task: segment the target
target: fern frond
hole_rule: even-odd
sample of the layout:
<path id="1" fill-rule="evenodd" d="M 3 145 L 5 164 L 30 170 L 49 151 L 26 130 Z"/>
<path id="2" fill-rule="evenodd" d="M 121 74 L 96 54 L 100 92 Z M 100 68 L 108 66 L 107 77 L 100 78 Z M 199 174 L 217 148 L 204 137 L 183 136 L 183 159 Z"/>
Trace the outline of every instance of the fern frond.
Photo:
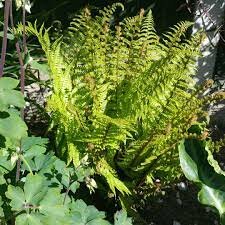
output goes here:
<path id="1" fill-rule="evenodd" d="M 116 195 L 116 189 L 120 191 L 120 193 L 125 194 L 131 194 L 131 192 L 129 190 L 122 181 L 119 180 L 116 175 L 116 171 L 112 168 L 110 166 L 104 159 L 100 159 L 100 160 L 97 164 L 96 168 L 99 173 L 103 176 L 104 176 L 108 183 L 110 188 L 115 195 Z"/>
<path id="2" fill-rule="evenodd" d="M 203 100 L 199 98 L 193 78 L 196 68 L 195 60 L 200 54 L 198 49 L 202 39 L 201 35 L 196 34 L 187 41 L 184 36 L 192 23 L 188 22 L 182 22 L 175 26 L 160 39 L 154 28 L 154 23 L 151 11 L 144 16 L 143 9 L 138 16 L 125 19 L 114 28 L 113 16 L 118 7 L 122 8 L 121 4 L 115 4 L 111 7 L 104 8 L 98 16 L 93 18 L 89 9 L 85 8 L 71 23 L 67 34 L 62 38 L 51 44 L 47 31 L 42 27 L 38 31 L 36 25 L 27 27 L 27 31 L 37 36 L 46 54 L 51 72 L 53 94 L 48 100 L 48 107 L 57 130 L 56 137 L 62 155 L 68 155 L 68 161 L 77 164 L 80 157 L 88 153 L 92 162 L 98 173 L 105 177 L 111 189 L 115 194 L 117 190 L 123 193 L 130 193 L 126 186 L 120 179 L 117 170 L 122 170 L 126 180 L 136 184 L 147 177 L 162 177 L 167 183 L 179 175 L 178 165 L 179 161 L 176 146 L 183 137 L 192 124 L 192 119 L 199 116 L 204 111 Z"/>

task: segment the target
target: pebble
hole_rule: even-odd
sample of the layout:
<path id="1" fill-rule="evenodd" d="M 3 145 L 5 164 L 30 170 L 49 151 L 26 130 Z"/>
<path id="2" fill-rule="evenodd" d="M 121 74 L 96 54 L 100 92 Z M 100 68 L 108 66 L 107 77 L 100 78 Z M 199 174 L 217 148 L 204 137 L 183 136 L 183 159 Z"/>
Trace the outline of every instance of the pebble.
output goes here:
<path id="1" fill-rule="evenodd" d="M 177 184 L 178 189 L 181 191 L 186 191 L 187 189 L 187 185 L 183 182 L 181 182 Z"/>

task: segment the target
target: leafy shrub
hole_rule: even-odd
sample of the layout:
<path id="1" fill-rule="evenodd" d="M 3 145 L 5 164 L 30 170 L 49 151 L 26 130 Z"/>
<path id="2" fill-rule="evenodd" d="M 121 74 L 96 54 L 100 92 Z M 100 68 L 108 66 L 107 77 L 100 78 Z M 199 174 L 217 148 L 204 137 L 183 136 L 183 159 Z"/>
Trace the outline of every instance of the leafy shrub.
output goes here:
<path id="1" fill-rule="evenodd" d="M 40 30 L 30 24 L 27 28 L 27 32 L 37 36 L 47 57 L 51 73 L 53 93 L 49 99 L 47 108 L 51 113 L 53 125 L 56 129 L 56 143 L 62 157 L 67 157 L 68 163 L 72 161 L 76 167 L 81 159 L 87 152 L 96 172 L 104 177 L 113 193 L 117 190 L 128 195 L 136 187 L 144 183 L 153 184 L 155 178 L 160 178 L 163 183 L 171 182 L 181 175 L 177 146 L 180 141 L 186 135 L 187 131 L 196 120 L 204 115 L 207 103 L 212 97 L 198 98 L 202 94 L 200 89 L 196 87 L 193 78 L 196 67 L 196 59 L 199 55 L 199 46 L 202 38 L 202 34 L 196 34 L 189 39 L 185 39 L 186 30 L 192 25 L 189 21 L 179 23 L 161 38 L 156 33 L 151 11 L 144 16 L 143 9 L 138 16 L 126 19 L 113 27 L 113 14 L 121 4 L 116 4 L 99 12 L 99 16 L 92 18 L 89 10 L 85 8 L 82 14 L 74 19 L 67 35 L 51 44 L 48 33 L 42 26 Z M 203 90 L 208 84 L 203 85 Z"/>
<path id="2" fill-rule="evenodd" d="M 72 224 L 77 225 L 111 225 L 105 218 L 105 213 L 99 211 L 93 206 L 86 205 L 84 201 L 74 199 L 73 195 L 79 187 L 80 183 L 85 181 L 92 173 L 85 160 L 81 161 L 77 167 L 69 167 L 52 153 L 46 151 L 46 146 L 49 140 L 38 137 L 27 137 L 27 125 L 21 120 L 19 108 L 24 107 L 25 102 L 23 96 L 19 91 L 15 90 L 19 82 L 11 78 L 0 78 L 0 131 L 1 138 L 0 149 L 0 187 L 1 191 L 0 196 L 0 214 L 1 224 L 34 225 L 34 224 L 43 225 L 63 224 L 68 225 Z M 132 225 L 131 219 L 127 218 L 126 213 L 121 211 L 115 214 L 115 225 Z M 20 176 L 19 182 L 15 182 L 14 177 L 15 172 L 18 177 L 18 172 L 22 172 Z M 21 160 L 21 164 L 15 168 L 16 160 Z"/>

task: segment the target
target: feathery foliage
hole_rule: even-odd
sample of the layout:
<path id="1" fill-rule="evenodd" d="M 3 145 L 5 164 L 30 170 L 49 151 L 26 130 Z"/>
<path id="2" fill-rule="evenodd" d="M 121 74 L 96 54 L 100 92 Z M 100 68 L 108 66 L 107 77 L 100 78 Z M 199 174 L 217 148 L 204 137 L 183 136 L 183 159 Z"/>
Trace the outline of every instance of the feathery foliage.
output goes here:
<path id="1" fill-rule="evenodd" d="M 140 14 L 114 25 L 114 13 L 124 7 L 120 4 L 114 4 L 112 7 L 108 7 L 99 12 L 99 15 L 93 18 L 90 12 L 86 7 L 82 13 L 73 20 L 67 34 L 51 44 L 47 31 L 42 28 L 38 31 L 37 27 L 29 24 L 27 31 L 37 36 L 46 54 L 51 72 L 53 94 L 49 98 L 47 107 L 52 116 L 52 121 L 56 129 L 56 137 L 57 147 L 62 157 L 67 157 L 68 163 L 73 162 L 75 166 L 79 164 L 79 160 L 87 153 L 96 172 L 105 177 L 111 190 L 115 195 L 116 189 L 123 193 L 129 194 L 128 185 L 132 185 L 132 188 L 147 181 L 153 184 L 154 178 L 160 178 L 163 183 L 171 182 L 180 175 L 177 145 L 183 138 L 193 123 L 202 116 L 207 102 L 207 98 L 198 98 L 201 94 L 200 89 L 195 87 L 193 77 L 196 67 L 195 59 L 200 55 L 199 51 L 202 35 L 196 34 L 188 39 L 184 37 L 192 23 L 188 22 L 181 22 L 172 28 L 162 38 L 157 35 L 154 27 L 154 23 L 151 11 L 145 14 L 143 9 Z"/>

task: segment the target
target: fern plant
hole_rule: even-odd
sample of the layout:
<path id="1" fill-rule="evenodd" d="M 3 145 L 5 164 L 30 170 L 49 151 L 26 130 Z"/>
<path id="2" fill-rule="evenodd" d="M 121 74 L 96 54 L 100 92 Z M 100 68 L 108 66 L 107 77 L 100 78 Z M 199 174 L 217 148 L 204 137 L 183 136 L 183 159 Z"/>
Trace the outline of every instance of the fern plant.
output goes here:
<path id="1" fill-rule="evenodd" d="M 27 32 L 37 36 L 47 57 L 52 76 L 52 87 L 53 93 L 49 99 L 47 108 L 51 113 L 53 125 L 56 129 L 56 143 L 62 157 L 67 156 L 68 163 L 73 162 L 76 167 L 83 155 L 88 153 L 89 157 L 96 172 L 104 177 L 113 193 L 119 192 L 128 194 L 137 186 L 146 182 L 153 184 L 155 178 L 160 178 L 163 183 L 171 182 L 181 175 L 179 164 L 177 145 L 183 138 L 192 124 L 204 114 L 208 100 L 215 97 L 199 97 L 206 85 L 201 89 L 195 86 L 193 78 L 196 68 L 196 58 L 200 55 L 199 48 L 202 38 L 202 34 L 197 34 L 186 40 L 185 35 L 192 22 L 181 22 L 172 28 L 160 38 L 156 33 L 151 10 L 147 14 L 142 9 L 140 14 L 134 17 L 125 19 L 114 27 L 113 22 L 113 15 L 116 10 L 124 7 L 120 4 L 114 4 L 113 6 L 105 8 L 96 17 L 92 17 L 90 12 L 86 7 L 82 13 L 73 20 L 66 35 L 51 44 L 48 32 L 42 26 L 40 30 L 30 24 L 27 28 Z"/>

